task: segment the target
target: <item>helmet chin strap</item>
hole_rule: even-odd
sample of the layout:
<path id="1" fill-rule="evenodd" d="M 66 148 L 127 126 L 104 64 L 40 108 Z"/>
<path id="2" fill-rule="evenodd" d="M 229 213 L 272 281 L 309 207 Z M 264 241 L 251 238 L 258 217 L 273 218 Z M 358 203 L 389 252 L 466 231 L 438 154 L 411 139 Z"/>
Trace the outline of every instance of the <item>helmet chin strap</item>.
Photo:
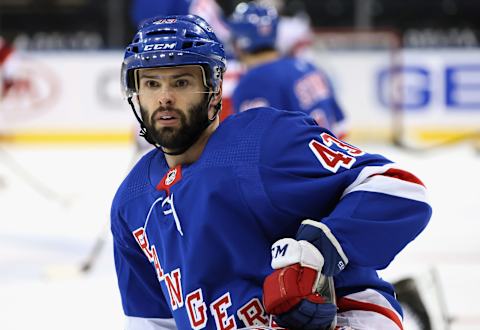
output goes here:
<path id="1" fill-rule="evenodd" d="M 143 137 L 149 143 L 155 146 L 157 148 L 162 147 L 158 145 L 149 134 L 145 125 L 142 119 L 135 109 L 135 105 L 133 103 L 132 98 L 131 96 L 127 98 L 127 100 L 136 118 L 140 125 L 140 131 L 139 135 Z"/>
<path id="2" fill-rule="evenodd" d="M 135 116 L 141 127 L 139 135 L 145 138 L 147 142 L 153 145 L 158 149 L 162 150 L 163 153 L 168 155 L 175 156 L 182 154 L 186 151 L 197 141 L 199 137 L 207 128 L 217 117 L 221 109 L 221 107 L 215 108 L 215 112 L 213 118 L 209 118 L 207 115 L 207 119 L 204 123 L 202 130 L 193 138 L 191 142 L 182 148 L 175 151 L 168 152 L 164 150 L 164 147 L 158 144 L 151 136 L 147 130 L 143 120 L 140 116 L 135 109 L 135 105 L 133 103 L 131 96 L 126 99 L 130 105 Z M 211 101 L 215 95 L 213 92 L 209 94 L 209 97 L 206 103 L 206 108 L 209 109 Z M 208 109 L 207 112 L 208 115 Z"/>

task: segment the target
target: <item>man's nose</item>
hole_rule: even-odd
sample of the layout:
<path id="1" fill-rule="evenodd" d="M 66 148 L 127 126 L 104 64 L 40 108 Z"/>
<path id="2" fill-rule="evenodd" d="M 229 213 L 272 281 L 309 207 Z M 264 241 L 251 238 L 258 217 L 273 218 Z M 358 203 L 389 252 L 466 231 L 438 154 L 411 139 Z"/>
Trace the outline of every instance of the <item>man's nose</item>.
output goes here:
<path id="1" fill-rule="evenodd" d="M 159 100 L 160 105 L 166 105 L 173 104 L 175 100 L 175 96 L 173 91 L 169 88 L 165 88 L 160 91 Z"/>

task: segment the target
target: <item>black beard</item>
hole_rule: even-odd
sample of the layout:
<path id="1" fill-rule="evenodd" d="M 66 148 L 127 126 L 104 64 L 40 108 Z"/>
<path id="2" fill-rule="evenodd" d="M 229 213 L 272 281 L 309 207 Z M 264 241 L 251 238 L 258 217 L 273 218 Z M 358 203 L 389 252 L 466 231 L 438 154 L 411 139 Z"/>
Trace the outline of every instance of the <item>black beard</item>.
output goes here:
<path id="1" fill-rule="evenodd" d="M 173 153 L 186 151 L 189 147 L 195 143 L 198 138 L 208 125 L 210 122 L 208 118 L 207 102 L 204 101 L 199 104 L 188 109 L 189 119 L 187 121 L 187 116 L 180 110 L 168 107 L 160 107 L 148 118 L 147 112 L 141 105 L 140 107 L 143 120 L 148 134 L 157 144 Z M 157 113 L 166 110 L 173 111 L 179 117 L 180 123 L 180 127 L 164 127 L 157 129 L 152 125 L 154 117 Z"/>

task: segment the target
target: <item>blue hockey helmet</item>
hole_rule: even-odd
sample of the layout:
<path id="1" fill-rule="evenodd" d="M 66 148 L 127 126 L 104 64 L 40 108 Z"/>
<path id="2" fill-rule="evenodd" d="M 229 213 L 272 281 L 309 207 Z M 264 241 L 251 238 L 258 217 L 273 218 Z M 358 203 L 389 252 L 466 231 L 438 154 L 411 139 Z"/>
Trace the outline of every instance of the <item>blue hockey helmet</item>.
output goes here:
<path id="1" fill-rule="evenodd" d="M 240 2 L 236 7 L 230 19 L 230 26 L 232 33 L 235 46 L 244 52 L 249 53 L 268 48 L 274 48 L 277 34 L 277 28 L 279 19 L 277 12 L 274 7 L 267 7 L 251 2 L 250 3 Z"/>
<path id="2" fill-rule="evenodd" d="M 166 67 L 190 65 L 201 65 L 204 69 L 206 77 L 206 84 L 214 90 L 218 90 L 223 74 L 226 69 L 226 59 L 223 45 L 217 38 L 209 24 L 199 16 L 193 15 L 173 15 L 162 17 L 154 17 L 141 24 L 133 40 L 126 48 L 122 68 L 122 87 L 126 96 L 131 97 L 136 91 L 135 70 L 145 68 Z"/>

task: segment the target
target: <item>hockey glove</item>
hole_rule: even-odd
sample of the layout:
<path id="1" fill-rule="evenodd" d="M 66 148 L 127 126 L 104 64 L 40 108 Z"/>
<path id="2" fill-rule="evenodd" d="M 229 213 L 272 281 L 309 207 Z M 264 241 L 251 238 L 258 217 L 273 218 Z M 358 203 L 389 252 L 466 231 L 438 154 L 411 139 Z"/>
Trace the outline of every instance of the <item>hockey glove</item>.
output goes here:
<path id="1" fill-rule="evenodd" d="M 324 264 L 321 273 L 327 277 L 334 276 L 341 272 L 346 266 L 348 262 L 348 259 L 336 238 L 327 226 L 321 222 L 310 220 L 304 220 L 301 225 L 297 233 L 296 238 L 298 240 L 304 240 L 309 242 L 317 248 L 321 253 L 324 259 Z"/>
<path id="2" fill-rule="evenodd" d="M 275 315 L 275 320 L 280 326 L 292 329 L 328 329 L 333 328 L 336 322 L 336 312 L 335 297 L 333 285 L 333 276 L 346 266 L 348 261 L 336 239 L 325 225 L 309 220 L 305 220 L 296 236 L 297 240 L 289 238 L 281 239 L 272 245 L 272 267 L 276 270 L 265 279 L 263 290 L 265 308 L 268 313 Z"/>

